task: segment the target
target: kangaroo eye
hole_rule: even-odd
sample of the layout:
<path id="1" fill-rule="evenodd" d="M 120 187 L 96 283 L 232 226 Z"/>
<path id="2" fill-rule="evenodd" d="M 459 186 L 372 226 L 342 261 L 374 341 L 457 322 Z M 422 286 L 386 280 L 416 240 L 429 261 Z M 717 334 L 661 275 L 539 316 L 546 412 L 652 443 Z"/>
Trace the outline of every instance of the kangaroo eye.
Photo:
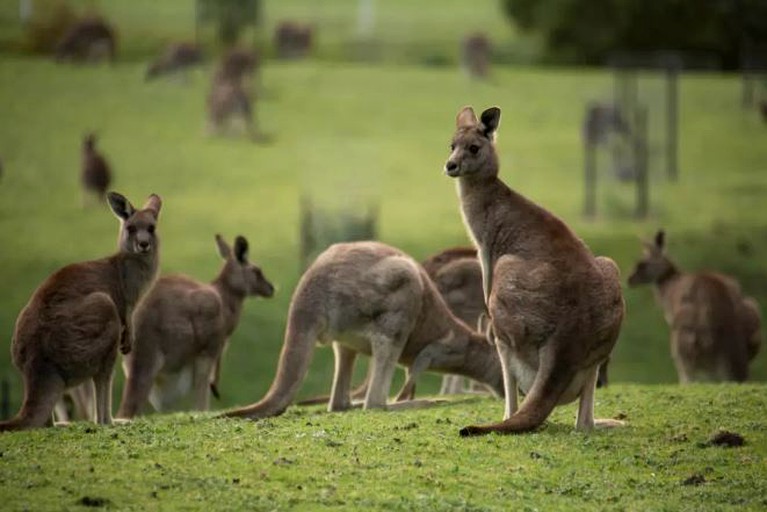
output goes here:
<path id="1" fill-rule="evenodd" d="M 151 234 L 153 234 L 155 231 L 155 227 L 154 225 L 150 225 L 147 227 L 147 231 Z"/>
<path id="2" fill-rule="evenodd" d="M 455 143 L 451 143 L 450 146 L 451 151 L 454 151 L 456 146 Z"/>
<path id="3" fill-rule="evenodd" d="M 479 150 L 479 146 L 475 145 L 470 145 L 469 150 L 471 154 L 475 155 L 477 154 Z"/>
<path id="4" fill-rule="evenodd" d="M 128 232 L 128 233 L 132 235 L 136 233 L 137 229 L 134 225 L 130 225 L 126 228 Z"/>

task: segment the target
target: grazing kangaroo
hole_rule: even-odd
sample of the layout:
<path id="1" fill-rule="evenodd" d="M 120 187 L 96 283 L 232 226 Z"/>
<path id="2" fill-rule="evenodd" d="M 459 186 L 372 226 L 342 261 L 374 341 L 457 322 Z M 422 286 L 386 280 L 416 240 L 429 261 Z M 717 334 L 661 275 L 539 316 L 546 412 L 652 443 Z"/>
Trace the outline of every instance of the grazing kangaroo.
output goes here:
<path id="1" fill-rule="evenodd" d="M 79 20 L 68 29 L 57 44 L 55 52 L 56 60 L 60 61 L 68 59 L 75 61 L 97 61 L 107 58 L 113 62 L 115 57 L 116 49 L 116 37 L 113 29 L 106 21 L 97 17 L 90 17 Z"/>
<path id="2" fill-rule="evenodd" d="M 408 395 L 418 376 L 425 370 L 465 375 L 488 385 L 498 393 L 503 392 L 501 368 L 494 350 L 484 337 L 472 331 L 466 324 L 454 317 L 423 269 L 411 258 L 397 249 L 378 242 L 337 243 L 319 255 L 302 277 L 292 297 L 283 347 L 274 381 L 266 396 L 255 404 L 228 412 L 224 416 L 256 419 L 281 414 L 292 401 L 307 373 L 315 343 L 332 344 L 335 355 L 335 371 L 328 411 L 339 411 L 351 407 L 350 384 L 354 362 L 358 352 L 372 356 L 370 382 L 363 406 L 367 409 L 387 407 L 387 399 L 396 363 L 407 367 L 407 379 L 401 394 Z"/>
<path id="3" fill-rule="evenodd" d="M 52 274 L 36 291 L 17 319 L 12 342 L 12 356 L 14 364 L 22 374 L 24 385 L 24 398 L 20 412 L 11 420 L 0 423 L 0 431 L 43 427 L 50 418 L 55 405 L 66 389 L 92 379 L 95 391 L 96 423 L 111 424 L 111 394 L 113 369 L 118 347 L 126 355 L 131 349 L 130 319 L 133 309 L 155 279 L 158 266 L 158 238 L 155 230 L 161 207 L 161 198 L 153 193 L 141 210 L 136 210 L 124 196 L 113 192 L 107 196 L 111 208 L 121 222 L 117 254 L 105 258 L 69 265 Z"/>
<path id="4" fill-rule="evenodd" d="M 127 379 L 120 408 L 117 417 L 130 418 L 138 414 L 148 399 L 157 411 L 166 410 L 193 386 L 197 410 L 207 410 L 209 406 L 209 388 L 217 397 L 220 360 L 230 337 L 238 324 L 244 300 L 248 296 L 271 297 L 275 290 L 259 268 L 248 261 L 248 242 L 244 237 L 238 236 L 233 249 L 217 234 L 215 240 L 224 264 L 217 277 L 209 285 L 182 275 L 166 276 L 159 278 L 134 314 L 134 351 L 124 358 L 123 365 Z"/>
<path id="5" fill-rule="evenodd" d="M 637 264 L 628 281 L 629 286 L 654 283 L 657 300 L 671 329 L 671 352 L 681 384 L 696 381 L 745 381 L 748 377 L 748 364 L 758 352 L 761 342 L 761 317 L 758 304 L 752 297 L 743 297 L 739 284 L 731 277 L 711 272 L 703 272 L 692 274 L 683 272 L 667 257 L 665 249 L 665 235 L 662 230 L 657 232 L 654 243 L 645 243 L 644 256 Z"/>
<path id="6" fill-rule="evenodd" d="M 211 88 L 207 100 L 208 117 L 209 123 L 208 128 L 210 133 L 218 133 L 231 118 L 236 115 L 240 116 L 244 122 L 248 133 L 253 140 L 260 137 L 254 117 L 252 106 L 252 100 L 247 89 L 246 79 L 257 71 L 258 60 L 255 54 L 242 50 L 232 50 L 223 57 L 213 77 Z"/>
<path id="7" fill-rule="evenodd" d="M 457 247 L 444 250 L 423 261 L 422 266 L 431 279 L 452 313 L 469 326 L 476 326 L 485 309 L 481 283 L 481 271 L 476 256 L 476 250 L 472 247 Z M 440 394 L 455 394 L 464 392 L 464 377 L 457 375 L 444 375 Z M 370 367 L 366 379 L 350 393 L 353 400 L 363 399 L 366 394 L 370 378 Z M 319 396 L 300 401 L 296 405 L 311 405 L 329 402 L 329 396 Z M 413 400 L 415 388 L 411 386 L 409 395 L 398 393 L 398 399 Z"/>
<path id="8" fill-rule="evenodd" d="M 83 188 L 83 206 L 87 205 L 87 198 L 88 194 L 93 194 L 98 200 L 100 204 L 103 200 L 111 182 L 111 172 L 109 164 L 103 156 L 96 150 L 96 135 L 92 133 L 85 136 L 83 140 L 82 153 L 81 183 Z"/>
<path id="9" fill-rule="evenodd" d="M 291 21 L 282 21 L 276 27 L 273 41 L 277 57 L 281 59 L 296 59 L 306 57 L 311 52 L 314 36 L 314 31 L 312 25 Z"/>
<path id="10" fill-rule="evenodd" d="M 145 79 L 148 81 L 163 75 L 169 74 L 185 70 L 202 63 L 203 56 L 201 48 L 196 44 L 188 42 L 172 43 L 149 65 L 146 72 Z"/>
<path id="11" fill-rule="evenodd" d="M 482 270 L 484 294 L 492 324 L 492 330 L 503 369 L 506 402 L 504 421 L 490 425 L 466 427 L 459 432 L 464 437 L 492 432 L 515 433 L 531 431 L 543 423 L 555 406 L 580 398 L 576 427 L 581 430 L 621 424 L 613 420 L 593 420 L 594 393 L 599 365 L 606 361 L 617 339 L 625 310 L 617 266 L 609 258 L 595 257 L 584 243 L 559 218 L 511 189 L 498 178 L 499 166 L 494 140 L 500 121 L 500 109 L 493 107 L 483 112 L 479 121 L 471 107 L 465 107 L 458 114 L 450 155 L 445 167 L 446 174 L 457 179 L 457 189 L 466 228 L 477 247 Z M 526 395 L 517 408 L 517 387 Z"/>

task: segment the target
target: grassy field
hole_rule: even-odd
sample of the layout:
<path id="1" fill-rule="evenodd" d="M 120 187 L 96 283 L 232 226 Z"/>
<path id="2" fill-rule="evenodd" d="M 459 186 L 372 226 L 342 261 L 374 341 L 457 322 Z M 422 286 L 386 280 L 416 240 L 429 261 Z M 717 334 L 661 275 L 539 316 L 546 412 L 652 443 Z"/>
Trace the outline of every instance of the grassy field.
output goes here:
<path id="1" fill-rule="evenodd" d="M 317 408 L 291 409 L 282 417 L 258 422 L 208 419 L 206 415 L 178 414 L 139 420 L 128 426 L 103 428 L 83 425 L 0 436 L 0 496 L 4 510 L 74 510 L 86 505 L 118 510 L 402 510 L 468 511 L 513 510 L 527 511 L 612 510 L 764 510 L 767 505 L 767 433 L 763 419 L 767 394 L 763 385 L 655 386 L 619 385 L 597 392 L 597 415 L 626 418 L 628 427 L 586 435 L 573 431 L 574 405 L 559 408 L 541 431 L 523 436 L 493 436 L 470 439 L 460 439 L 456 431 L 469 422 L 497 420 L 502 414 L 502 402 L 486 398 L 466 399 L 428 409 L 398 413 L 373 411 L 326 414 Z M 745 445 L 733 448 L 706 445 L 710 437 L 722 428 L 744 437 Z"/>
<path id="2" fill-rule="evenodd" d="M 765 128 L 754 114 L 738 108 L 738 81 L 730 76 L 688 75 L 681 80 L 681 181 L 670 185 L 657 173 L 653 176 L 652 217 L 641 223 L 619 213 L 631 207 L 631 187 L 606 178 L 600 193 L 601 218 L 591 222 L 582 221 L 581 155 L 579 129 L 584 101 L 606 96 L 611 82 L 605 72 L 518 68 L 498 69 L 491 83 L 473 84 L 454 69 L 306 63 L 270 63 L 263 72 L 264 93 L 257 112 L 272 141 L 257 146 L 236 138 L 205 137 L 203 101 L 209 68 L 196 73 L 186 87 L 172 81 L 144 84 L 141 64 L 120 64 L 110 68 L 62 67 L 46 60 L 0 56 L 0 116 L 0 157 L 5 168 L 0 187 L 0 236 L 2 240 L 0 331 L 8 344 L 16 316 L 38 284 L 55 269 L 67 263 L 102 256 L 114 250 L 117 222 L 106 208 L 81 209 L 77 178 L 81 136 L 95 129 L 116 173 L 114 187 L 138 202 L 154 191 L 166 200 L 160 226 L 163 272 L 185 272 L 202 279 L 213 278 L 219 265 L 212 234 L 245 235 L 251 240 L 252 257 L 280 288 L 274 299 L 249 302 L 224 364 L 221 406 L 252 401 L 265 391 L 273 375 L 291 292 L 298 278 L 299 194 L 308 193 L 336 209 L 371 200 L 380 204 L 380 238 L 421 259 L 449 245 L 466 243 L 452 181 L 441 173 L 457 110 L 465 104 L 502 106 L 503 115 L 498 144 L 504 180 L 570 222 L 597 253 L 611 255 L 626 275 L 640 251 L 638 236 L 650 236 L 659 225 L 668 230 L 670 250 L 684 269 L 717 268 L 741 278 L 746 291 L 767 304 L 767 279 L 762 258 L 767 250 L 767 223 L 762 205 L 767 193 Z M 676 377 L 668 352 L 668 331 L 649 289 L 626 290 L 628 314 L 614 357 L 612 376 L 615 381 L 674 382 Z M 319 350 L 303 394 L 329 389 L 330 353 Z M 0 376 L 11 379 L 14 401 L 20 397 L 19 379 L 6 350 L 0 351 Z M 763 352 L 751 367 L 754 379 L 767 379 L 767 358 Z M 434 390 L 435 378 L 424 389 Z"/>

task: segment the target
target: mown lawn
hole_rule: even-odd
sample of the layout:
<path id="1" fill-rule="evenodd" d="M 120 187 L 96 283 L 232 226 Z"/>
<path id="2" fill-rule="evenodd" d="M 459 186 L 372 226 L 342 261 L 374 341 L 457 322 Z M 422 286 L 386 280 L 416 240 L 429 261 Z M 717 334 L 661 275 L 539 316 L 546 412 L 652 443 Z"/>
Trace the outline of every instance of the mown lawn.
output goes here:
<path id="1" fill-rule="evenodd" d="M 257 146 L 236 138 L 205 137 L 203 100 L 210 68 L 197 72 L 186 86 L 170 81 L 144 84 L 140 63 L 91 68 L 59 66 L 46 60 L 0 57 L 0 157 L 5 168 L 0 185 L 0 283 L 0 332 L 8 348 L 15 318 L 36 286 L 52 271 L 69 262 L 98 257 L 114 250 L 118 223 L 105 208 L 81 209 L 78 181 L 80 139 L 87 130 L 97 130 L 116 174 L 114 187 L 138 203 L 151 192 L 162 194 L 165 203 L 160 226 L 163 272 L 185 272 L 202 279 L 212 279 L 219 265 L 212 234 L 245 235 L 251 240 L 252 258 L 279 287 L 274 299 L 249 302 L 224 363 L 221 405 L 250 402 L 266 391 L 273 374 L 291 293 L 298 276 L 299 195 L 306 192 L 331 209 L 373 201 L 380 206 L 379 237 L 420 259 L 450 245 L 467 244 L 452 181 L 441 173 L 457 110 L 465 104 L 502 106 L 503 114 L 498 144 L 504 178 L 514 187 L 564 217 L 597 253 L 611 255 L 627 275 L 640 250 L 638 236 L 648 237 L 661 225 L 667 229 L 671 253 L 684 268 L 716 268 L 740 277 L 746 290 L 767 305 L 767 280 L 763 263 L 767 248 L 767 217 L 762 206 L 767 194 L 767 149 L 765 129 L 754 113 L 740 110 L 736 77 L 690 74 L 681 79 L 680 182 L 669 185 L 658 170 L 653 176 L 652 217 L 641 223 L 619 213 L 632 207 L 630 186 L 607 178 L 601 188 L 599 220 L 583 222 L 579 128 L 585 100 L 607 96 L 611 86 L 607 73 L 585 70 L 498 69 L 491 83 L 471 84 L 456 70 L 412 67 L 269 62 L 263 73 L 263 98 L 258 107 L 260 121 L 273 140 Z M 666 326 L 649 289 L 626 290 L 628 314 L 613 360 L 612 377 L 615 381 L 674 382 L 676 377 L 669 355 Z M 320 350 L 302 394 L 329 390 L 330 353 Z M 0 377 L 10 379 L 15 408 L 21 390 L 7 350 L 0 350 Z M 766 350 L 751 367 L 754 379 L 767 379 Z M 427 380 L 424 390 L 434 392 L 436 379 Z"/>
<path id="2" fill-rule="evenodd" d="M 617 385 L 598 392 L 596 415 L 626 418 L 628 427 L 585 434 L 573 431 L 575 405 L 559 408 L 539 432 L 522 436 L 492 436 L 469 439 L 458 438 L 457 430 L 468 423 L 497 420 L 502 413 L 502 401 L 485 398 L 457 398 L 454 403 L 409 412 L 356 411 L 329 415 L 317 407 L 290 409 L 284 416 L 258 422 L 212 419 L 207 415 L 182 413 L 139 420 L 128 426 L 98 427 L 86 424 L 0 436 L 0 498 L 3 510 L 76 510 L 85 504 L 119 510 L 205 509 L 210 510 L 541 510 L 764 510 L 767 505 L 767 431 L 763 416 L 767 401 L 764 384 L 675 386 Z M 746 441 L 742 447 L 707 446 L 707 440 L 721 429 L 740 434 Z"/>

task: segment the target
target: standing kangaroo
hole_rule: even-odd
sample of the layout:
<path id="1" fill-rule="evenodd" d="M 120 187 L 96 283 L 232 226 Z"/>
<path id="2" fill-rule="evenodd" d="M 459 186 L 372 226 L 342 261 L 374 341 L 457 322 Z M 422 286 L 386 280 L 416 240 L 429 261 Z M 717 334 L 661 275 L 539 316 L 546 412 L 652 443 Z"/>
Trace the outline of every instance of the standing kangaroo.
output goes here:
<path id="1" fill-rule="evenodd" d="M 396 363 L 407 368 L 407 379 L 401 394 L 408 395 L 419 374 L 426 370 L 465 375 L 488 385 L 500 394 L 503 388 L 500 364 L 494 350 L 485 340 L 452 314 L 423 269 L 411 258 L 397 249 L 378 242 L 353 242 L 333 245 L 321 254 L 303 275 L 292 297 L 283 347 L 275 378 L 270 389 L 260 402 L 224 414 L 229 417 L 261 418 L 281 414 L 293 400 L 307 373 L 315 343 L 332 344 L 335 355 L 335 370 L 328 411 L 339 411 L 351 407 L 350 384 L 354 362 L 358 353 L 371 355 L 371 376 L 363 407 L 368 408 L 385 408 Z"/>
<path id="2" fill-rule="evenodd" d="M 258 62 L 258 56 L 254 53 L 243 50 L 235 49 L 229 51 L 221 60 L 213 77 L 210 91 L 207 98 L 208 122 L 208 132 L 213 133 L 221 132 L 230 119 L 236 115 L 240 116 L 250 137 L 255 140 L 261 138 L 253 110 L 253 100 L 249 92 L 248 78 L 257 72 Z"/>
<path id="3" fill-rule="evenodd" d="M 483 289 L 503 370 L 505 389 L 505 413 L 503 422 L 482 426 L 468 426 L 459 431 L 462 436 L 478 435 L 491 432 L 516 433 L 531 431 L 543 423 L 555 406 L 580 398 L 575 428 L 588 431 L 595 426 L 613 426 L 621 423 L 614 420 L 595 420 L 593 415 L 594 393 L 599 365 L 607 360 L 618 336 L 625 310 L 617 265 L 608 258 L 594 257 L 588 248 L 559 218 L 511 189 L 498 178 L 499 166 L 494 139 L 500 120 L 500 109 L 493 107 L 483 112 L 479 121 L 470 106 L 458 113 L 450 156 L 445 166 L 446 175 L 457 178 L 457 187 L 464 223 L 477 248 L 483 277 Z M 517 408 L 517 387 L 526 395 Z"/>
<path id="4" fill-rule="evenodd" d="M 164 276 L 157 281 L 135 313 L 133 320 L 135 339 L 133 352 L 124 358 L 123 365 L 127 379 L 120 408 L 117 417 L 130 419 L 137 414 L 148 399 L 157 411 L 165 410 L 193 384 L 196 409 L 207 410 L 209 406 L 209 388 L 217 396 L 220 361 L 229 338 L 238 324 L 244 300 L 248 296 L 272 297 L 274 289 L 258 267 L 247 261 L 248 243 L 244 237 L 238 235 L 233 249 L 217 234 L 215 240 L 224 264 L 218 276 L 208 285 L 183 275 Z"/>
<path id="5" fill-rule="evenodd" d="M 629 286 L 651 283 L 655 285 L 656 298 L 663 310 L 665 318 L 671 329 L 671 351 L 681 384 L 696 381 L 745 381 L 748 377 L 748 364 L 758 353 L 761 342 L 760 326 L 761 320 L 758 303 L 752 298 L 743 296 L 738 282 L 728 276 L 711 272 L 704 272 L 692 274 L 681 272 L 665 253 L 665 235 L 662 230 L 657 232 L 654 243 L 645 243 L 645 252 L 628 281 Z"/>
<path id="6" fill-rule="evenodd" d="M 50 419 L 54 406 L 66 389 L 92 379 L 95 391 L 96 423 L 111 424 L 111 394 L 113 369 L 118 347 L 126 355 L 131 349 L 131 335 L 128 331 L 132 311 L 156 277 L 158 265 L 158 239 L 155 230 L 161 207 L 161 198 L 153 193 L 141 210 L 136 210 L 126 198 L 112 191 L 107 197 L 111 208 L 121 222 L 117 253 L 107 258 L 69 265 L 52 274 L 36 291 L 17 319 L 12 344 L 13 363 L 22 373 L 24 384 L 24 398 L 20 412 L 11 420 L 0 423 L 0 431 L 42 427 Z"/>
<path id="7" fill-rule="evenodd" d="M 83 138 L 82 153 L 81 183 L 83 188 L 83 206 L 87 205 L 87 196 L 89 193 L 95 195 L 99 202 L 102 202 L 111 182 L 111 172 L 109 164 L 96 148 L 96 134 L 90 133 Z"/>

